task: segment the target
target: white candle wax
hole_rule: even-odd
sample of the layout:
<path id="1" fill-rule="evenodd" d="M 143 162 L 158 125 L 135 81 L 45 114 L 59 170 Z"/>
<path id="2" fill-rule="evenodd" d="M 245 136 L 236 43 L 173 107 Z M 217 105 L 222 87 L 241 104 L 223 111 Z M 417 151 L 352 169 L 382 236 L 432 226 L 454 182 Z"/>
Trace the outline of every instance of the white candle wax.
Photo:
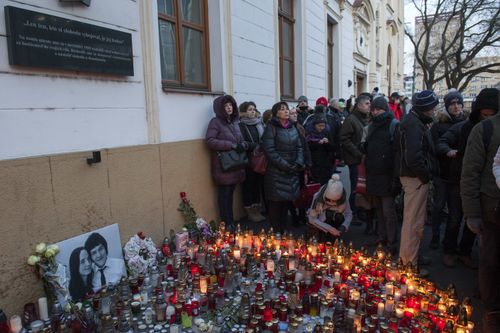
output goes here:
<path id="1" fill-rule="evenodd" d="M 235 249 L 233 253 L 234 259 L 239 260 L 241 257 L 241 251 L 239 249 Z"/>
<path id="2" fill-rule="evenodd" d="M 378 307 L 377 314 L 379 317 L 382 317 L 384 313 L 385 307 L 384 303 L 383 302 L 379 302 L 381 303 L 378 303 Z"/>
<path id="3" fill-rule="evenodd" d="M 389 282 L 385 284 L 385 287 L 386 295 L 392 295 L 393 293 L 393 291 L 394 287 L 392 283 Z"/>
<path id="4" fill-rule="evenodd" d="M 393 312 L 394 306 L 394 300 L 389 298 L 389 299 L 386 300 L 385 309 L 386 312 L 390 314 Z"/>
<path id="5" fill-rule="evenodd" d="M 340 282 L 341 281 L 340 272 L 336 271 L 334 274 L 334 278 L 336 282 Z"/>
<path id="6" fill-rule="evenodd" d="M 403 310 L 398 308 L 396 310 L 396 317 L 398 318 L 402 318 L 404 314 Z"/>
<path id="7" fill-rule="evenodd" d="M 400 300 L 401 296 L 401 292 L 398 290 L 396 290 L 394 294 L 394 298 L 395 302 L 398 302 Z"/>
<path id="8" fill-rule="evenodd" d="M 279 261 L 281 257 L 281 251 L 278 247 L 275 252 L 277 260 Z"/>
<path id="9" fill-rule="evenodd" d="M 411 283 L 408 287 L 408 294 L 414 294 L 415 292 L 415 286 L 412 284 Z"/>
<path id="10" fill-rule="evenodd" d="M 19 333 L 22 329 L 22 322 L 21 317 L 17 315 L 13 315 L 10 319 L 10 325 L 12 333 Z"/>
<path id="11" fill-rule="evenodd" d="M 39 309 L 40 319 L 42 319 L 44 321 L 49 319 L 48 308 L 47 302 L 47 298 L 46 297 L 42 297 L 38 299 L 38 303 Z"/>

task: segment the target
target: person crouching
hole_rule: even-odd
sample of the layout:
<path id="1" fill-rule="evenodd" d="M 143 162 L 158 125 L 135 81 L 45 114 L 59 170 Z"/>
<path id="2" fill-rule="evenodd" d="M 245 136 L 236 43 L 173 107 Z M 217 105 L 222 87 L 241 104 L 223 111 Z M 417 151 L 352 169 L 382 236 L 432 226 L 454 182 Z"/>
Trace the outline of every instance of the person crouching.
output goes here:
<path id="1" fill-rule="evenodd" d="M 320 188 L 320 190 L 314 195 L 311 207 L 308 212 L 308 223 L 313 227 L 318 229 L 323 232 L 320 238 L 327 238 L 326 235 L 331 235 L 336 238 L 341 236 L 344 232 L 348 231 L 352 218 L 352 212 L 348 200 L 348 193 L 346 192 L 338 174 L 333 174 L 328 182 Z"/>

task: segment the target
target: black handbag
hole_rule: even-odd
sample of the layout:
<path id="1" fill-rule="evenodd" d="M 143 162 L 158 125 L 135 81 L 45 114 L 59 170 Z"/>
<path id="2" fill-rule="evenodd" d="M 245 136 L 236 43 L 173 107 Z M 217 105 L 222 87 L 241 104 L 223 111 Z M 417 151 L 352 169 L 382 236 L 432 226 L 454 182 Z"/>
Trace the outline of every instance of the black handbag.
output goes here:
<path id="1" fill-rule="evenodd" d="M 228 151 L 218 151 L 217 154 L 220 161 L 221 167 L 223 171 L 231 171 L 245 168 L 249 164 L 249 160 L 246 151 L 240 152 L 235 151 L 237 150 L 230 150 Z"/>

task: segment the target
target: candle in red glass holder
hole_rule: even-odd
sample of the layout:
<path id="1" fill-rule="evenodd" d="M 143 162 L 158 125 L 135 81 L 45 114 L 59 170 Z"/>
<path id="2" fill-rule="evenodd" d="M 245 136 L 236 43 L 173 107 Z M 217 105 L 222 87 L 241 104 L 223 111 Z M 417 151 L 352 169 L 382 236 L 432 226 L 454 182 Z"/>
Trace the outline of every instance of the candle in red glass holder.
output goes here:
<path id="1" fill-rule="evenodd" d="M 409 319 L 407 320 L 411 320 L 413 317 L 413 310 L 411 309 L 405 309 L 404 314 L 404 318 Z"/>
<path id="2" fill-rule="evenodd" d="M 273 320 L 273 316 L 272 309 L 268 306 L 264 308 L 263 315 L 263 320 L 266 322 L 271 322 Z"/>
<path id="3" fill-rule="evenodd" d="M 190 267 L 190 269 L 192 276 L 195 276 L 196 274 L 200 274 L 200 268 L 197 264 L 193 263 L 192 263 Z"/>

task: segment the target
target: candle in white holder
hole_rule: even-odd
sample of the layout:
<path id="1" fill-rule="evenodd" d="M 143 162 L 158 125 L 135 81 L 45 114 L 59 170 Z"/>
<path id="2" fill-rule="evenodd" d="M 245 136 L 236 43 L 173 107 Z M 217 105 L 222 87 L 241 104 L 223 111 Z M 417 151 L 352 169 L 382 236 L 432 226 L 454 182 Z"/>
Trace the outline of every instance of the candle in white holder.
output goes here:
<path id="1" fill-rule="evenodd" d="M 39 310 L 40 318 L 41 320 L 45 321 L 49 319 L 48 308 L 47 299 L 46 297 L 42 297 L 38 299 Z"/>
<path id="2" fill-rule="evenodd" d="M 408 294 L 414 294 L 415 292 L 415 286 L 413 284 L 409 284 L 411 285 L 408 285 Z"/>
<path id="3" fill-rule="evenodd" d="M 393 283 L 389 282 L 388 281 L 385 285 L 385 289 L 386 295 L 392 295 L 393 293 L 394 287 Z"/>
<path id="4" fill-rule="evenodd" d="M 336 282 L 340 282 L 341 281 L 340 272 L 336 271 L 334 274 L 334 279 Z"/>
<path id="5" fill-rule="evenodd" d="M 394 298 L 391 296 L 389 296 L 386 301 L 385 306 L 385 310 L 389 315 L 388 317 L 390 318 L 394 308 Z"/>
<path id="6" fill-rule="evenodd" d="M 10 319 L 10 325 L 12 333 L 17 333 L 21 332 L 22 328 L 22 322 L 21 317 L 17 315 L 13 315 Z"/>
<path id="7" fill-rule="evenodd" d="M 384 313 L 385 307 L 384 303 L 383 302 L 379 302 L 378 305 L 377 315 L 380 317 L 382 317 Z"/>
<path id="8" fill-rule="evenodd" d="M 401 296 L 401 292 L 398 290 L 396 290 L 394 294 L 394 298 L 395 302 L 398 302 L 400 300 Z"/>
<path id="9" fill-rule="evenodd" d="M 402 309 L 398 308 L 396 310 L 396 317 L 399 318 L 403 318 L 404 313 Z"/>

